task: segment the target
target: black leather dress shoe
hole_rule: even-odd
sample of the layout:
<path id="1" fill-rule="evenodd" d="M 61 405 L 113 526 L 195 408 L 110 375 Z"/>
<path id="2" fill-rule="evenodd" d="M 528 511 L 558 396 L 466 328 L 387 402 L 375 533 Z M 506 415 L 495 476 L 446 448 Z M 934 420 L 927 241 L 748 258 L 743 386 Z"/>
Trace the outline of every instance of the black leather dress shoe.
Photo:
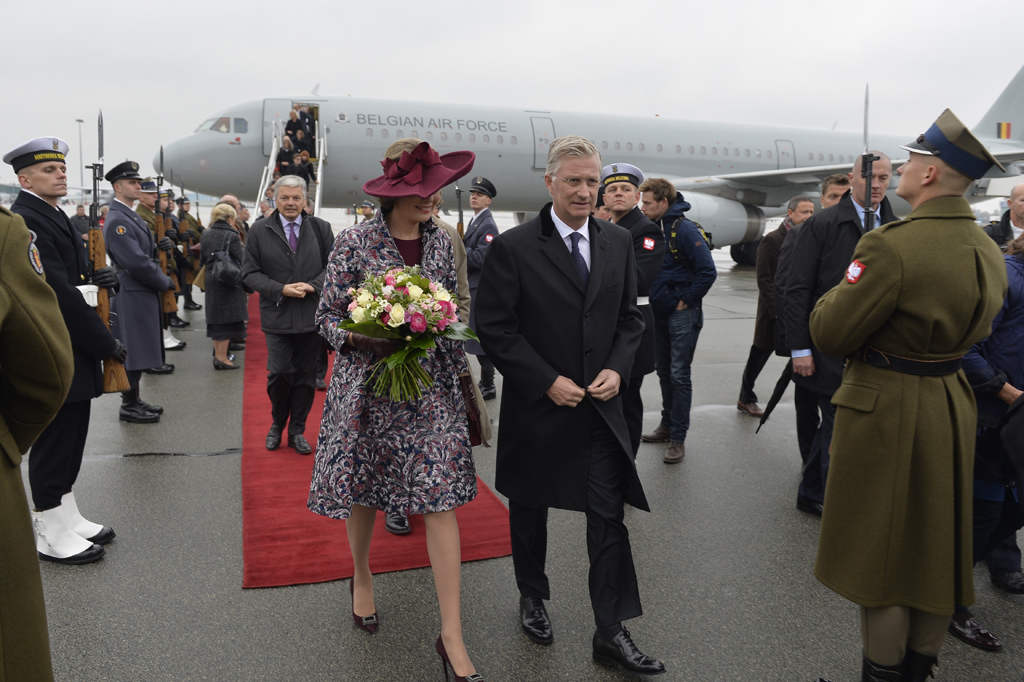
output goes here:
<path id="1" fill-rule="evenodd" d="M 385 527 L 388 532 L 395 535 L 405 535 L 410 533 L 411 529 L 408 518 L 405 515 L 396 513 L 385 513 Z"/>
<path id="2" fill-rule="evenodd" d="M 246 347 L 246 343 L 234 342 L 233 341 L 229 343 L 228 350 L 231 351 L 243 351 Z"/>
<path id="3" fill-rule="evenodd" d="M 42 552 L 38 552 L 38 558 L 44 561 L 68 565 L 81 565 L 95 562 L 101 559 L 105 556 L 105 550 L 99 545 L 93 544 L 90 548 L 70 557 L 62 558 L 46 554 Z"/>
<path id="4" fill-rule="evenodd" d="M 171 314 L 168 321 L 169 326 L 176 328 L 182 328 L 190 326 L 190 322 L 183 320 L 175 314 Z"/>
<path id="5" fill-rule="evenodd" d="M 195 311 L 202 310 L 203 306 L 192 301 L 187 301 L 184 305 L 184 310 Z"/>
<path id="6" fill-rule="evenodd" d="M 288 446 L 296 450 L 297 453 L 305 455 L 311 453 L 312 449 L 310 445 L 303 435 L 299 434 L 294 436 L 289 435 L 288 442 Z"/>
<path id="7" fill-rule="evenodd" d="M 656 675 L 666 673 L 666 668 L 661 661 L 645 654 L 638 649 L 632 640 L 628 631 L 624 628 L 610 640 L 603 639 L 596 632 L 593 639 L 593 659 L 600 664 L 608 666 L 618 665 L 625 671 L 641 675 Z"/>
<path id="8" fill-rule="evenodd" d="M 178 340 L 178 343 L 172 346 L 165 346 L 165 350 L 170 351 L 179 351 L 184 350 L 187 346 L 187 342 Z"/>
<path id="9" fill-rule="evenodd" d="M 542 599 L 539 598 L 520 596 L 520 605 L 521 627 L 526 636 L 537 644 L 550 645 L 553 640 L 553 633 L 551 623 Z"/>
<path id="10" fill-rule="evenodd" d="M 158 366 L 142 370 L 144 373 L 157 375 L 170 374 L 174 371 L 174 364 L 164 363 Z"/>
<path id="11" fill-rule="evenodd" d="M 485 400 L 492 400 L 496 398 L 496 389 L 493 383 L 489 384 L 485 384 L 481 381 L 478 385 L 481 393 L 481 397 Z"/>
<path id="12" fill-rule="evenodd" d="M 150 404 L 138 398 L 137 403 L 145 410 L 154 414 L 160 415 L 164 413 L 164 408 L 162 406 Z"/>
<path id="13" fill-rule="evenodd" d="M 98 533 L 91 537 L 85 539 L 97 545 L 105 545 L 110 543 L 116 536 L 116 534 L 112 528 L 104 526 Z"/>
<path id="14" fill-rule="evenodd" d="M 122 405 L 119 411 L 119 420 L 123 422 L 144 424 L 149 423 L 157 423 L 160 419 L 160 415 L 146 410 L 137 403 L 132 405 Z"/>
<path id="15" fill-rule="evenodd" d="M 266 440 L 266 448 L 269 450 L 276 450 L 281 444 L 283 427 L 275 425 L 272 425 L 268 433 Z"/>
<path id="16" fill-rule="evenodd" d="M 999 589 L 1012 594 L 1024 594 L 1024 573 L 1020 572 L 1014 572 L 1012 573 L 1004 573 L 991 575 L 992 584 Z"/>
<path id="17" fill-rule="evenodd" d="M 800 496 L 798 496 L 796 508 L 800 511 L 820 517 L 823 511 L 823 505 L 808 498 Z"/>
<path id="18" fill-rule="evenodd" d="M 977 648 L 988 651 L 999 651 L 1002 647 L 1001 641 L 973 618 L 971 612 L 966 612 L 954 614 L 950 621 L 948 631 L 952 634 L 966 643 Z"/>

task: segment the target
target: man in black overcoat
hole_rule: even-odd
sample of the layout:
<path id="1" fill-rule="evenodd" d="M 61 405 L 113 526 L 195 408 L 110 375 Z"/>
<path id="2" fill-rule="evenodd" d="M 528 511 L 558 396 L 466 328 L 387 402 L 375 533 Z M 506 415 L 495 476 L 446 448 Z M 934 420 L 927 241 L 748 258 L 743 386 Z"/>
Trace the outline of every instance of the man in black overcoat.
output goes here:
<path id="1" fill-rule="evenodd" d="M 813 215 L 788 235 L 782 246 L 777 272 L 776 289 L 784 288 L 785 307 L 778 318 L 784 329 L 785 343 L 792 359 L 795 383 L 817 394 L 822 419 L 804 466 L 796 504 L 798 510 L 820 516 L 824 497 L 834 416 L 831 398 L 842 382 L 845 359 L 821 353 L 813 344 L 809 330 L 810 314 L 821 296 L 839 283 L 851 261 L 857 243 L 866 230 L 864 221 L 865 207 L 869 200 L 874 212 L 873 228 L 897 220 L 885 196 L 892 174 L 891 162 L 883 153 L 873 152 L 879 159 L 872 166 L 873 176 L 868 197 L 868 183 L 862 176 L 862 157 L 858 156 L 849 177 L 852 189 L 843 195 L 838 203 Z"/>
<path id="2" fill-rule="evenodd" d="M 660 227 L 645 216 L 638 206 L 641 196 L 638 188 L 645 181 L 641 169 L 629 164 L 609 164 L 602 169 L 602 185 L 605 202 L 611 214 L 611 221 L 629 231 L 631 236 L 636 270 L 637 306 L 644 318 L 645 328 L 641 343 L 636 352 L 627 388 L 623 393 L 623 407 L 633 453 L 637 453 L 641 438 L 644 408 L 640 392 L 644 376 L 655 371 L 654 315 L 649 300 L 651 286 L 660 271 L 665 248 L 664 236 Z"/>
<path id="3" fill-rule="evenodd" d="M 33 445 L 29 462 L 29 474 L 40 557 L 44 560 L 69 564 L 89 563 L 102 558 L 104 551 L 100 545 L 110 542 L 115 535 L 113 529 L 85 520 L 79 512 L 73 488 L 80 469 L 89 427 L 91 400 L 103 394 L 102 359 L 114 356 L 125 360 L 125 347 L 114 338 L 86 298 L 98 286 L 109 287 L 118 285 L 113 269 L 103 265 L 91 274 L 89 270 L 86 243 L 82 240 L 81 231 L 58 206 L 58 200 L 68 193 L 65 160 L 68 144 L 59 138 L 43 137 L 25 143 L 4 155 L 4 162 L 12 165 L 22 188 L 11 209 L 23 218 L 30 231 L 72 342 L 75 368 L 70 390 L 59 412 Z"/>
<path id="4" fill-rule="evenodd" d="M 478 289 L 477 327 L 484 349 L 504 377 L 495 487 L 509 498 L 513 559 L 519 592 L 523 632 L 533 641 L 548 645 L 554 635 L 542 600 L 551 598 L 545 571 L 547 508 L 552 507 L 586 512 L 590 569 L 589 586 L 597 629 L 593 641 L 594 661 L 647 675 L 665 672 L 663 663 L 640 652 L 621 623 L 642 613 L 624 514 L 624 503 L 650 510 L 636 471 L 621 401 L 643 332 L 644 321 L 636 306 L 636 274 L 630 234 L 623 228 L 590 218 L 600 183 L 601 165 L 598 150 L 585 138 L 567 135 L 550 144 L 545 182 L 553 200 L 536 218 L 502 234 L 491 242 Z"/>
<path id="5" fill-rule="evenodd" d="M 496 188 L 489 180 L 481 176 L 473 178 L 470 193 L 470 203 L 475 213 L 465 231 L 464 244 L 467 255 L 467 274 L 470 293 L 470 327 L 474 326 L 475 322 L 476 293 L 488 247 L 499 233 L 498 228 L 489 207 L 496 194 Z M 476 356 L 481 368 L 479 387 L 483 400 L 492 400 L 497 396 L 494 381 L 495 367 L 485 353 L 480 343 L 471 340 L 466 343 L 466 352 Z"/>

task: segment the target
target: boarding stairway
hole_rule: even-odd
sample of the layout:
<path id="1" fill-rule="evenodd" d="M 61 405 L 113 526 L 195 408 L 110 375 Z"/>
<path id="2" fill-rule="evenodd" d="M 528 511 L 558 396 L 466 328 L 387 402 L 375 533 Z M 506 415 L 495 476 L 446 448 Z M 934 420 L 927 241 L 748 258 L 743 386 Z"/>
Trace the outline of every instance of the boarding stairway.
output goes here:
<path id="1" fill-rule="evenodd" d="M 322 203 L 322 193 L 320 189 L 324 182 L 324 173 L 327 155 L 327 147 L 325 137 L 325 126 L 317 121 L 318 131 L 316 138 L 316 171 L 317 183 L 310 183 L 307 194 L 307 207 L 313 215 L 319 215 Z M 258 208 L 261 201 L 265 200 L 265 192 L 272 183 L 278 154 L 281 148 L 284 135 L 284 127 L 282 121 L 273 121 L 273 136 L 268 164 L 263 171 L 256 200 L 254 205 Z"/>

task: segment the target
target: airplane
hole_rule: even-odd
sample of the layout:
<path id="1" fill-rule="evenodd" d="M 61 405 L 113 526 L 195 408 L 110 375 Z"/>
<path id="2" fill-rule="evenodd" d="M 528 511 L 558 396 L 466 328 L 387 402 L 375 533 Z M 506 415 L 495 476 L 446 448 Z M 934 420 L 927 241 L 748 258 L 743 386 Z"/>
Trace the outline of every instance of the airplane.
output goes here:
<path id="1" fill-rule="evenodd" d="M 344 207 L 363 201 L 362 183 L 380 174 L 383 150 L 396 139 L 413 136 L 427 141 L 440 152 L 469 149 L 478 156 L 472 173 L 487 176 L 499 190 L 491 209 L 515 212 L 520 223 L 550 200 L 542 179 L 550 141 L 563 134 L 583 135 L 597 144 L 605 164 L 621 160 L 640 167 L 648 177 L 666 177 L 682 192 L 693 208 L 686 214 L 712 234 L 715 247 L 730 246 L 734 261 L 752 264 L 767 218 L 783 215 L 785 202 L 797 194 L 817 194 L 821 180 L 831 173 L 848 173 L 856 155 L 864 152 L 863 134 L 856 132 L 603 114 L 313 95 L 259 99 L 228 107 L 206 120 L 194 133 L 164 146 L 164 168 L 184 178 L 189 189 L 212 195 L 231 193 L 260 200 L 292 104 L 306 106 L 315 119 L 324 150 L 319 200 L 323 206 Z M 1024 66 L 973 130 L 1003 164 L 1024 161 Z M 915 138 L 916 134 L 871 135 L 870 148 L 887 153 L 897 166 L 908 155 L 898 147 Z M 986 200 L 990 180 L 1005 175 L 997 169 L 973 185 L 967 197 L 974 202 Z M 890 191 L 897 214 L 905 215 L 910 209 Z M 454 205 L 454 186 L 444 188 L 446 208 Z M 1009 166 L 1006 175 L 1020 175 L 1020 165 Z"/>

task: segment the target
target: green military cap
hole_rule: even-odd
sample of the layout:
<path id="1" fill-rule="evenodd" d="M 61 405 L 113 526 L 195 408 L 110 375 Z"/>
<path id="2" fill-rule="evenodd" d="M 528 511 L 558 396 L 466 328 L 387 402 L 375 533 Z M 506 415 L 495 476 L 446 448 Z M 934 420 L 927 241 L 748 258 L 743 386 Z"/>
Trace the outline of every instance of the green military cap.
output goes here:
<path id="1" fill-rule="evenodd" d="M 905 150 L 926 155 L 937 156 L 948 165 L 970 178 L 978 179 L 984 176 L 994 164 L 1002 171 L 1006 171 L 1002 165 L 957 117 L 948 107 L 925 133 L 919 136 L 915 142 L 900 147 Z"/>

